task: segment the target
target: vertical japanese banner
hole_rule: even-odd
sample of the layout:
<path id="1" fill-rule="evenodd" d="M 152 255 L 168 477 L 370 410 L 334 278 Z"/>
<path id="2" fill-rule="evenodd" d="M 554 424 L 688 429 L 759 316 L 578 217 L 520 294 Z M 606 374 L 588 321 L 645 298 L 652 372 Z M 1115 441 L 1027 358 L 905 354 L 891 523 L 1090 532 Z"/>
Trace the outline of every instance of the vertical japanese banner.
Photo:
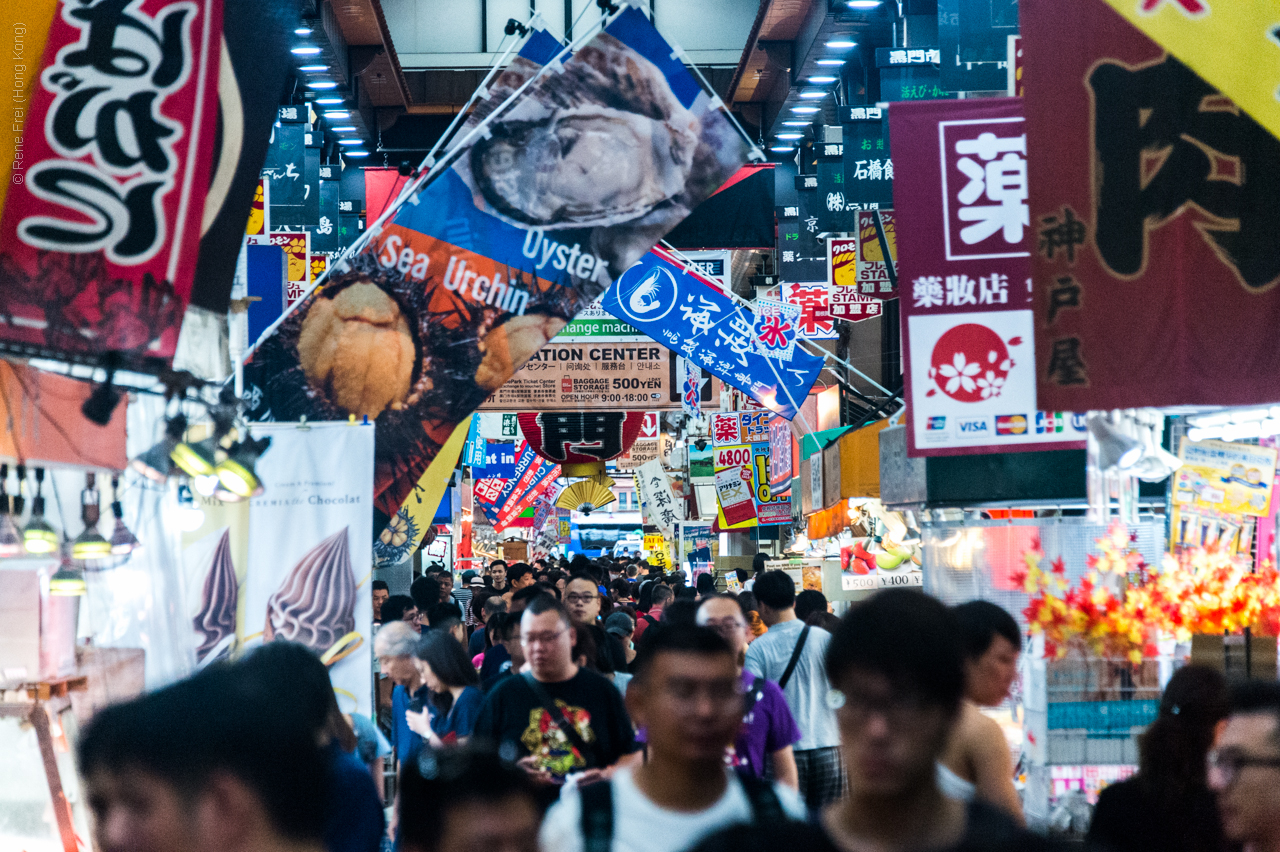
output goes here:
<path id="1" fill-rule="evenodd" d="M 656 525 L 662 528 L 667 539 L 672 540 L 678 537 L 678 525 L 685 520 L 682 500 L 678 500 L 673 493 L 670 481 L 659 459 L 646 463 L 638 468 L 635 475 L 636 481 L 641 487 L 646 510 Z"/>
<path id="2" fill-rule="evenodd" d="M 1280 140 L 1100 0 L 1066 4 L 1037 0 L 1022 5 L 1032 222 L 1036 251 L 1034 264 L 1038 394 L 1044 407 L 1084 410 L 1184 404 L 1247 404 L 1280 400 L 1280 347 L 1273 345 L 1280 309 Z M 1241 61 L 1223 55 L 1224 66 Z"/>
<path id="3" fill-rule="evenodd" d="M 254 435 L 271 437 L 271 445 L 255 467 L 266 491 L 249 502 L 248 568 L 244 585 L 243 636 L 246 649 L 277 639 L 300 642 L 315 651 L 329 668 L 330 679 L 344 712 L 370 714 L 372 689 L 372 613 L 371 596 L 374 439 L 374 428 L 343 423 L 317 423 L 304 430 L 290 424 L 266 424 L 255 427 Z"/>
<path id="4" fill-rule="evenodd" d="M 266 178 L 260 178 L 255 186 L 254 193 L 246 226 L 246 235 L 250 244 L 269 244 L 270 226 L 270 181 Z"/>
<path id="5" fill-rule="evenodd" d="M 896 231 L 901 250 L 903 340 L 906 357 L 905 389 L 910 419 L 907 434 L 909 455 L 944 455 L 1047 448 L 1052 445 L 1083 446 L 1083 421 L 1075 436 L 1054 433 L 1037 420 L 1029 256 L 1032 244 L 1027 208 L 1026 136 L 1021 103 L 1015 99 L 969 99 L 894 104 L 890 116 L 896 156 L 901 167 L 896 180 Z"/>
<path id="6" fill-rule="evenodd" d="M 306 291 L 311 281 L 310 272 L 310 233 L 305 231 L 298 232 L 279 232 L 270 234 L 270 244 L 281 247 L 285 251 L 287 266 L 286 289 L 286 307 L 298 301 Z"/>
<path id="7" fill-rule="evenodd" d="M 18 131 L 0 225 L 0 295 L 4 305 L 0 347 L 94 362 L 110 351 L 135 364 L 168 363 L 172 359 L 181 322 L 193 285 L 214 146 L 223 8 L 221 0 L 191 2 L 92 0 L 59 4 L 47 33 L 20 33 L 21 49 L 45 41 L 37 79 L 35 55 L 26 57 L 21 74 L 8 81 L 19 109 L 11 116 Z M 29 11 L 32 24 L 45 17 L 42 3 L 14 5 Z M 30 104 L 21 109 L 26 79 L 30 79 Z"/>

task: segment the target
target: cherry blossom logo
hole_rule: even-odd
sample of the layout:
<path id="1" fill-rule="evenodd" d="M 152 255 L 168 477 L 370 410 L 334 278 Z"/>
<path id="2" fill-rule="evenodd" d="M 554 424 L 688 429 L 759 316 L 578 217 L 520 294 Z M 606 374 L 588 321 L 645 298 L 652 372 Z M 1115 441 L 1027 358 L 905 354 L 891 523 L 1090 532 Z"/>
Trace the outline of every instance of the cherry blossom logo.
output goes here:
<path id="1" fill-rule="evenodd" d="M 970 403 L 993 399 L 1000 396 L 1015 362 L 1008 349 L 1022 344 L 1020 336 L 1010 339 L 1007 345 L 996 333 L 986 326 L 968 322 L 949 329 L 940 337 L 933 350 L 929 375 L 936 387 L 929 390 L 926 396 L 934 396 L 938 390 L 956 401 Z"/>

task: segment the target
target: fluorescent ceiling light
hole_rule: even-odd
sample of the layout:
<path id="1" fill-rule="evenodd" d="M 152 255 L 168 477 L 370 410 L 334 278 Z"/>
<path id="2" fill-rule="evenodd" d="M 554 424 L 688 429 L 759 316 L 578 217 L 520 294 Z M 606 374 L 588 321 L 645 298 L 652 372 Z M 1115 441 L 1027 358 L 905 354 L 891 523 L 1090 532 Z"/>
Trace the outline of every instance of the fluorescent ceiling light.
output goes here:
<path id="1" fill-rule="evenodd" d="M 794 120 L 782 121 L 782 126 L 793 127 L 807 127 L 812 123 L 808 121 Z"/>
<path id="2" fill-rule="evenodd" d="M 311 46 L 301 46 L 290 49 L 292 54 L 302 56 L 309 56 L 318 55 L 321 51 L 319 47 Z"/>
<path id="3" fill-rule="evenodd" d="M 776 134 L 776 138 L 782 140 L 795 140 L 802 139 L 804 135 L 803 133 L 791 132 L 783 133 Z"/>
<path id="4" fill-rule="evenodd" d="M 876 8 L 881 5 L 881 0 L 847 0 L 846 5 L 852 9 L 859 9 L 863 10 Z"/>
<path id="5" fill-rule="evenodd" d="M 328 66 L 323 64 L 317 64 L 315 65 L 310 65 L 300 66 L 298 70 L 302 72 L 316 72 L 328 70 Z"/>
<path id="6" fill-rule="evenodd" d="M 339 97 L 326 97 L 322 98 L 316 98 L 315 103 L 319 105 L 334 105 L 343 103 L 343 99 Z"/>
<path id="7" fill-rule="evenodd" d="M 845 64 L 845 60 L 839 59 L 821 59 L 816 61 L 816 65 L 827 67 L 841 66 Z"/>
<path id="8" fill-rule="evenodd" d="M 297 35 L 302 36 L 306 36 L 312 34 L 312 30 L 310 27 L 302 26 L 295 29 L 294 32 Z"/>
<path id="9" fill-rule="evenodd" d="M 338 144 L 343 145 L 358 145 L 363 144 L 363 140 L 359 138 L 342 138 L 338 140 Z"/>
<path id="10" fill-rule="evenodd" d="M 353 125 L 346 125 L 344 126 L 339 126 L 331 128 L 330 129 L 335 132 L 353 132 L 357 130 L 357 127 Z"/>
<path id="11" fill-rule="evenodd" d="M 829 41 L 825 43 L 828 48 L 839 49 L 846 49 L 854 47 L 858 44 L 854 41 L 845 39 L 839 39 L 835 40 Z"/>
<path id="12" fill-rule="evenodd" d="M 798 106 L 790 108 L 793 113 L 802 114 L 813 114 L 821 111 L 821 108 L 808 106 Z"/>
<path id="13" fill-rule="evenodd" d="M 334 119 L 345 119 L 350 118 L 350 112 L 345 110 L 327 110 L 323 113 L 325 118 Z"/>
<path id="14" fill-rule="evenodd" d="M 337 88 L 338 83 L 331 81 L 312 81 L 307 84 L 308 88 L 319 90 L 328 90 Z"/>
<path id="15" fill-rule="evenodd" d="M 820 99 L 824 97 L 828 94 L 826 91 L 816 90 L 808 90 L 800 92 L 800 97 L 803 99 L 807 99 L 811 100 L 816 99 Z"/>
<path id="16" fill-rule="evenodd" d="M 350 157 L 354 157 L 361 158 L 369 156 L 369 152 L 365 150 L 350 150 L 344 152 L 346 156 Z"/>
<path id="17" fill-rule="evenodd" d="M 812 76 L 808 78 L 810 83 L 817 84 L 827 84 L 836 82 L 838 78 L 833 76 Z"/>
<path id="18" fill-rule="evenodd" d="M 772 146 L 769 150 L 773 152 L 784 153 L 793 151 L 796 149 L 792 146 L 782 145 Z"/>

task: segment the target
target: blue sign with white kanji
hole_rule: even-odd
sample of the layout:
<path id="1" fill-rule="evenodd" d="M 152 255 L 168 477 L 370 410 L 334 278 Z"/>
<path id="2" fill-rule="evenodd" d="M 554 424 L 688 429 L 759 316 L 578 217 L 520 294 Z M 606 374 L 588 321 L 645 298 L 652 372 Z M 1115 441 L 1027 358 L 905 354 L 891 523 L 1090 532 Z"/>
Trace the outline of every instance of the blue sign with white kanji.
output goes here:
<path id="1" fill-rule="evenodd" d="M 756 317 L 749 308 L 743 307 L 669 253 L 656 247 L 619 277 L 606 292 L 601 303 L 604 310 L 745 393 L 764 406 L 790 420 L 795 417 L 823 367 L 823 359 L 797 347 L 789 359 L 766 358 L 754 331 Z"/>

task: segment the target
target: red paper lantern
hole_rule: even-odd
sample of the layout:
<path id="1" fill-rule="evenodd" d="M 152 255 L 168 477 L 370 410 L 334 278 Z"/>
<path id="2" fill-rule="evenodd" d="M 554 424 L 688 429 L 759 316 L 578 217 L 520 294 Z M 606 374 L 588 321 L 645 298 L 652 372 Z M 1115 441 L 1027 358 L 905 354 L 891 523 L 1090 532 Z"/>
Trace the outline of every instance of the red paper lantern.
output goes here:
<path id="1" fill-rule="evenodd" d="M 603 471 L 605 461 L 616 458 L 629 450 L 641 431 L 646 412 L 602 412 L 548 411 L 519 413 L 518 418 L 522 433 L 532 449 L 542 458 L 560 464 L 565 476 L 589 476 Z"/>

